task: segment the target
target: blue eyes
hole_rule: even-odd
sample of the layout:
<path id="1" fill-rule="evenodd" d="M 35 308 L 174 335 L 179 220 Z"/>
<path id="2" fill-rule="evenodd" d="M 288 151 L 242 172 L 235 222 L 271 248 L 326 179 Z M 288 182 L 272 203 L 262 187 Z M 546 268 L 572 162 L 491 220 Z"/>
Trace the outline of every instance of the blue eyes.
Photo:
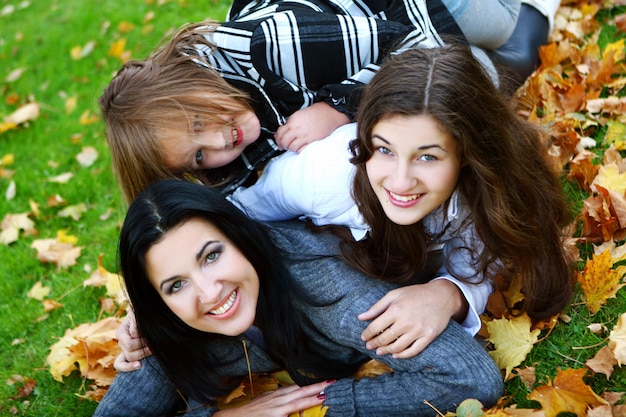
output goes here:
<path id="1" fill-rule="evenodd" d="M 422 154 L 424 155 L 419 155 L 416 159 L 420 161 L 435 161 L 439 159 L 435 156 L 430 154 Z M 376 151 L 384 155 L 393 156 L 394 154 L 389 148 L 382 146 L 377 148 L 376 147 Z"/>
<path id="2" fill-rule="evenodd" d="M 203 159 L 203 155 L 201 150 L 198 150 L 196 153 L 195 158 L 195 162 L 199 165 L 200 165 Z"/>

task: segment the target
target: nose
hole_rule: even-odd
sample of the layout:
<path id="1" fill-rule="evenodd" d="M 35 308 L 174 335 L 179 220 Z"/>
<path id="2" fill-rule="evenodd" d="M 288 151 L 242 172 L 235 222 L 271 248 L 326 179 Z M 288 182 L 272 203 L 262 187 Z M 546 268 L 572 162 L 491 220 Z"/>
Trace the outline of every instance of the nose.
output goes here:
<path id="1" fill-rule="evenodd" d="M 417 177 L 413 171 L 411 164 L 405 161 L 397 161 L 394 167 L 391 177 L 391 181 L 392 191 L 399 193 L 409 191 L 417 185 L 418 181 Z"/>
<path id="2" fill-rule="evenodd" d="M 222 292 L 223 285 L 221 280 L 201 276 L 193 279 L 193 284 L 200 304 L 209 305 L 213 305 L 220 301 L 221 292 Z"/>

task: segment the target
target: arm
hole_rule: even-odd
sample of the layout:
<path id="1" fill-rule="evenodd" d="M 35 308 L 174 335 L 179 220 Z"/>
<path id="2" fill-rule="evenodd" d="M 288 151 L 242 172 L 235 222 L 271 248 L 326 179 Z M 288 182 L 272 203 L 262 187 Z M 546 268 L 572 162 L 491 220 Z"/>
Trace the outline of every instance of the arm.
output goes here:
<path id="1" fill-rule="evenodd" d="M 349 141 L 356 137 L 356 124 L 350 124 L 335 130 L 329 137 L 309 145 L 299 154 L 288 152 L 272 160 L 266 167 L 258 181 L 250 187 L 237 189 L 229 199 L 250 217 L 260 221 L 274 221 L 291 219 L 303 216 L 310 219 L 317 225 L 335 224 L 347 226 L 353 229 L 362 231 L 367 229 L 350 194 L 351 184 L 354 166 L 348 161 L 351 155 L 348 148 Z"/>

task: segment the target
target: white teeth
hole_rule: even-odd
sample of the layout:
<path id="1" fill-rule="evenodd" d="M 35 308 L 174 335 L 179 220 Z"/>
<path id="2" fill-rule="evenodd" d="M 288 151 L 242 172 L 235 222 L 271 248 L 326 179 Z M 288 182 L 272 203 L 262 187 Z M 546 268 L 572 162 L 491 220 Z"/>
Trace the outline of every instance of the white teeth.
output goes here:
<path id="1" fill-rule="evenodd" d="M 218 315 L 224 314 L 226 312 L 231 308 L 235 301 L 237 295 L 237 291 L 236 290 L 231 293 L 225 304 L 216 309 L 212 310 L 209 311 L 209 314 Z"/>
<path id="2" fill-rule="evenodd" d="M 390 191 L 389 190 L 390 195 L 396 200 L 400 201 L 405 202 L 411 201 L 417 199 L 422 194 L 404 195 L 406 196 L 396 194 Z"/>

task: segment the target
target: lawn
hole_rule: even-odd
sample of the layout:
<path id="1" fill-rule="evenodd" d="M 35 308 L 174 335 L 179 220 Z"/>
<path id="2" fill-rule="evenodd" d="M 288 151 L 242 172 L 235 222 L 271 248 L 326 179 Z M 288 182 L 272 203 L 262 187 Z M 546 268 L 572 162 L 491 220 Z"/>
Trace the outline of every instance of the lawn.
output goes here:
<path id="1" fill-rule="evenodd" d="M 230 2 L 190 0 L 15 1 L 2 0 L 0 10 L 0 220 L 10 218 L 33 222 L 31 227 L 20 227 L 15 241 L 0 245 L 0 416 L 90 416 L 97 404 L 83 397 L 92 383 L 77 372 L 55 381 L 46 362 L 50 349 L 69 329 L 115 315 L 118 311 L 107 303 L 107 288 L 83 284 L 98 270 L 100 257 L 101 274 L 116 272 L 116 238 L 126 209 L 113 174 L 96 100 L 124 59 L 142 59 L 166 35 L 184 23 L 209 18 L 221 20 Z M 582 272 L 588 259 L 599 259 L 591 242 L 619 241 L 608 266 L 625 264 L 619 258 L 626 222 L 619 223 L 619 208 L 596 209 L 594 218 L 586 207 L 600 199 L 598 189 L 587 188 L 593 180 L 587 160 L 597 168 L 612 141 L 623 150 L 626 133 L 622 88 L 625 84 L 624 49 L 620 18 L 626 8 L 608 6 L 596 13 L 595 4 L 568 2 L 574 8 L 557 20 L 556 48 L 548 51 L 544 67 L 521 92 L 520 112 L 551 131 L 560 154 L 554 157 L 564 170 L 563 183 L 579 215 L 574 234 L 580 255 L 579 265 Z M 587 362 L 611 343 L 611 330 L 618 327 L 618 318 L 626 312 L 626 289 L 618 289 L 622 276 L 617 277 L 609 297 L 602 298 L 596 313 L 589 309 L 589 295 L 578 288 L 569 308 L 550 326 L 542 330 L 528 355 L 513 374 L 533 375 L 535 382 L 517 376 L 506 382 L 509 404 L 538 409 L 545 405 L 527 397 L 541 387 L 557 388 L 571 394 L 569 386 L 559 385 L 557 370 L 588 370 L 581 383 L 598 395 L 626 391 L 626 370 L 617 364 L 605 365 L 604 371 L 587 369 Z M 53 240 L 65 249 L 58 263 L 42 263 L 32 243 Z M 6 118 L 20 108 L 32 110 L 16 127 L 7 125 Z M 603 56 L 615 48 L 611 68 L 594 64 Z M 579 52 L 577 58 L 553 58 L 566 52 L 565 44 Z M 584 152 L 579 143 L 582 137 L 596 139 L 596 144 Z M 601 102 L 601 113 L 590 104 L 608 97 L 614 99 Z M 625 166 L 614 182 L 625 184 Z M 572 158 L 585 156 L 587 152 L 594 152 L 581 162 L 571 163 Z M 617 274 L 605 268 L 598 278 Z M 589 82 L 595 71 L 606 76 Z M 626 351 L 625 337 L 616 346 Z M 24 105 L 35 102 L 37 113 Z M 614 403 L 622 394 L 607 399 Z"/>

